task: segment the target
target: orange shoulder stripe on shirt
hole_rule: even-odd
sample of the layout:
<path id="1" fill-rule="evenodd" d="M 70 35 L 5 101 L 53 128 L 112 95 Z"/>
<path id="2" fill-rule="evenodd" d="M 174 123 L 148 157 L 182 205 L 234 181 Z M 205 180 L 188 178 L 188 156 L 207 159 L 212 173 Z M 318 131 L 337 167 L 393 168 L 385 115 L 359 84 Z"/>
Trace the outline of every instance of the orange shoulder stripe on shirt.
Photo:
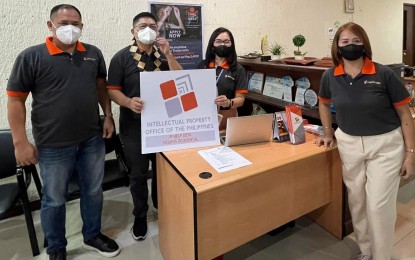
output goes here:
<path id="1" fill-rule="evenodd" d="M 396 103 L 393 103 L 393 105 L 398 107 L 409 103 L 411 101 L 412 97 L 410 96 L 408 97 L 403 100 Z"/>
<path id="2" fill-rule="evenodd" d="M 7 90 L 7 94 L 8 96 L 17 97 L 25 97 L 29 95 L 29 92 L 23 92 L 11 91 Z"/>
<path id="3" fill-rule="evenodd" d="M 326 102 L 331 102 L 331 99 L 329 99 L 318 96 L 319 101 Z"/>
<path id="4" fill-rule="evenodd" d="M 109 89 L 114 90 L 120 90 L 123 88 L 120 86 L 108 86 L 105 88 Z"/>
<path id="5" fill-rule="evenodd" d="M 244 94 L 248 93 L 248 90 L 246 89 L 238 89 L 240 90 L 236 90 L 235 93 Z"/>

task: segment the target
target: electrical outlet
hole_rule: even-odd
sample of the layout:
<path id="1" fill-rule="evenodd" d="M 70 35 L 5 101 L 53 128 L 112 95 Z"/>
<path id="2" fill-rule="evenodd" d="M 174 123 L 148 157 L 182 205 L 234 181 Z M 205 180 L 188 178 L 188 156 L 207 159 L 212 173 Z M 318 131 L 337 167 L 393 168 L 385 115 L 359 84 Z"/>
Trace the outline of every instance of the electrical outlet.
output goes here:
<path id="1" fill-rule="evenodd" d="M 344 0 L 345 4 L 345 12 L 348 13 L 353 13 L 354 11 L 354 0 Z"/>

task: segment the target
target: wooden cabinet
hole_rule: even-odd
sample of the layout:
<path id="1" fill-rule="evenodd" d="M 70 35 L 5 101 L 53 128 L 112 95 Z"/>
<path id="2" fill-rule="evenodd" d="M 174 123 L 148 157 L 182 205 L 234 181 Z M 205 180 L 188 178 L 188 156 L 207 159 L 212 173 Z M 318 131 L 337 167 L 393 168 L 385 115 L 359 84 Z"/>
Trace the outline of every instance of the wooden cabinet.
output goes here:
<path id="1" fill-rule="evenodd" d="M 274 62 L 262 62 L 258 59 L 252 60 L 241 60 L 243 59 L 237 61 L 244 67 L 246 71 L 260 72 L 264 74 L 264 82 L 266 76 L 280 77 L 290 76 L 294 81 L 302 77 L 307 77 L 311 84 L 310 88 L 318 94 L 320 86 L 320 80 L 322 75 L 328 68 L 313 66 L 302 66 L 296 65 L 278 64 Z M 249 92 L 246 97 L 244 105 L 238 109 L 239 115 L 250 115 L 252 112 L 252 104 L 254 103 L 258 104 L 265 109 L 268 113 L 284 110 L 286 106 L 293 103 L 274 98 L 257 93 Z M 353 230 L 350 214 L 347 202 L 347 192 L 345 187 L 343 185 L 343 236 L 350 234 Z M 308 108 L 302 107 L 302 114 L 304 118 L 308 119 L 310 123 L 317 124 L 321 124 L 318 108 L 316 105 L 316 107 Z M 332 114 L 332 121 L 335 127 L 336 125 L 336 121 L 335 114 Z M 293 98 L 295 98 L 295 93 L 296 89 L 293 86 Z"/>
<path id="2" fill-rule="evenodd" d="M 238 60 L 239 63 L 248 71 L 260 72 L 264 74 L 264 81 L 266 76 L 280 77 L 290 76 L 294 81 L 305 76 L 309 79 L 311 86 L 310 88 L 318 94 L 320 85 L 320 80 L 322 75 L 328 68 L 313 66 L 304 66 L 294 65 L 278 64 L 274 62 L 262 62 L 258 59 L 253 60 Z M 252 111 L 252 103 L 260 104 L 267 112 L 273 112 L 283 110 L 286 105 L 292 104 L 292 103 L 282 100 L 270 97 L 257 93 L 250 92 L 246 96 L 246 100 L 244 106 L 238 110 L 241 115 L 249 115 Z M 303 107 L 302 112 L 304 117 L 319 124 L 320 122 L 318 109 L 317 107 L 307 108 Z M 293 98 L 295 95 L 295 87 L 293 87 Z M 333 123 L 336 123 L 335 118 L 333 115 Z"/>

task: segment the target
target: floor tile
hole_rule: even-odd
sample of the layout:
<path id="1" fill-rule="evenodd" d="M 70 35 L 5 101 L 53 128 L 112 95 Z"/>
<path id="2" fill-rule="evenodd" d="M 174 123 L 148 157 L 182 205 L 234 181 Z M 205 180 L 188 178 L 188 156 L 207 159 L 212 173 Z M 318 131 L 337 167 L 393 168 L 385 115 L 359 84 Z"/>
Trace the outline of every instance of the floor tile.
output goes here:
<path id="1" fill-rule="evenodd" d="M 394 244 L 396 244 L 404 238 L 409 234 L 414 231 L 415 231 L 415 223 L 410 222 L 406 219 L 399 215 L 397 216 L 397 220 L 395 226 Z"/>
<path id="2" fill-rule="evenodd" d="M 414 260 L 415 258 L 415 246 L 414 248 L 415 240 L 415 231 L 413 231 L 397 243 L 393 248 L 393 253 L 394 259 L 405 260 Z"/>
<path id="3" fill-rule="evenodd" d="M 360 252 L 352 234 L 340 241 L 336 238 L 306 217 L 296 220 L 295 227 L 287 229 L 275 236 L 264 235 L 223 255 L 226 260 L 239 260 L 243 259 L 254 260 L 329 260 L 333 259 L 344 260 L 352 259 Z M 102 232 L 116 240 L 122 248 L 120 255 L 112 259 L 128 260 L 126 259 L 163 260 L 159 247 L 158 215 L 153 212 L 151 202 L 149 202 L 148 221 L 148 238 L 143 241 L 135 241 L 129 233 L 134 221 L 132 213 L 133 207 L 129 188 L 125 187 L 105 192 L 102 222 Z M 405 260 L 415 260 L 415 250 L 413 246 L 415 239 L 415 182 L 411 182 L 400 188 L 398 196 L 398 215 L 395 236 L 394 259 Z M 9 219 L 0 222 L 0 259 L 24 260 L 32 259 L 30 245 L 23 215 Z M 84 260 L 107 259 L 94 252 L 85 251 L 82 247 L 81 221 L 79 213 L 79 199 L 67 204 L 67 221 L 68 259 Z M 39 218 L 39 210 L 33 213 L 39 244 L 41 248 L 41 255 L 33 259 L 39 260 L 48 259 L 45 251 L 42 247 L 43 239 Z"/>
<path id="4" fill-rule="evenodd" d="M 348 238 L 341 241 L 337 239 L 319 226 L 307 218 L 303 217 L 296 221 L 296 227 L 287 229 L 275 237 L 265 235 L 246 244 L 230 252 L 225 255 L 225 260 L 248 259 L 252 260 L 261 259 L 265 260 L 272 259 L 318 259 L 322 260 L 329 259 L 347 259 L 358 254 L 358 249 L 356 244 Z"/>
<path id="5" fill-rule="evenodd" d="M 415 181 L 411 181 L 399 189 L 398 196 L 397 205 L 398 215 L 415 224 Z"/>

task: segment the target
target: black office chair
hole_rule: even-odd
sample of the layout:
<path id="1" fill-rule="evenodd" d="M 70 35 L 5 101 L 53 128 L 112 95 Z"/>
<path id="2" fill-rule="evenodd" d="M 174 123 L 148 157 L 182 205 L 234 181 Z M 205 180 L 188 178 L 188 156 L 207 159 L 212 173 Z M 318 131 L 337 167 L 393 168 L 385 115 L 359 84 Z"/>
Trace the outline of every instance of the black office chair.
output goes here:
<path id="1" fill-rule="evenodd" d="M 113 152 L 115 152 L 116 159 L 105 159 L 104 177 L 102 186 L 104 190 L 108 190 L 124 186 L 129 186 L 129 176 L 130 170 L 126 163 L 126 161 L 123 146 L 121 139 L 118 134 L 114 133 L 110 139 L 105 139 L 105 144 L 106 154 Z M 75 171 L 70 180 L 68 186 L 68 200 L 76 199 L 80 197 L 80 192 L 78 184 L 77 175 Z"/>
<path id="2" fill-rule="evenodd" d="M 10 211 L 14 208 L 17 202 L 20 201 L 24 214 L 32 250 L 33 257 L 40 254 L 39 249 L 30 206 L 28 197 L 27 190 L 31 182 L 31 177 L 33 177 L 40 199 L 41 197 L 41 184 L 35 165 L 25 166 L 26 167 L 16 166 L 16 161 L 14 153 L 14 147 L 10 130 L 0 130 L 0 179 L 8 178 L 14 175 L 16 176 L 16 181 L 4 184 L 0 184 L 0 219 L 10 216 Z"/>

